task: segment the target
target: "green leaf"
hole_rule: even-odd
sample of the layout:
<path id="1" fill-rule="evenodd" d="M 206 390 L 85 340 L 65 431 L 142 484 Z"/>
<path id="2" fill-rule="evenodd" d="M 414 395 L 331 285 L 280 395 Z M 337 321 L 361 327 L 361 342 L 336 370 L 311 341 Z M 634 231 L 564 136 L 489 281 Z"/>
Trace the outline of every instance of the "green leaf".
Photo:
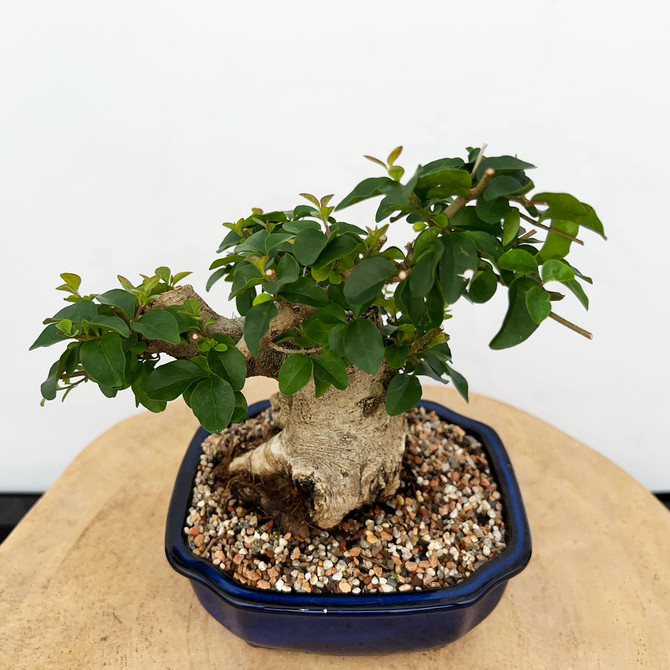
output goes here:
<path id="1" fill-rule="evenodd" d="M 476 272 L 471 281 L 469 287 L 468 295 L 471 301 L 475 303 L 484 303 L 493 297 L 497 289 L 498 283 L 497 276 L 491 267 L 487 264 L 485 269 Z"/>
<path id="2" fill-rule="evenodd" d="M 243 393 L 239 391 L 235 391 L 235 407 L 230 422 L 233 423 L 241 423 L 246 420 L 248 412 L 248 404 L 246 398 Z"/>
<path id="3" fill-rule="evenodd" d="M 81 323 L 86 327 L 93 326 L 114 331 L 125 338 L 129 337 L 130 332 L 127 323 L 119 317 L 115 316 L 99 315 L 90 320 L 85 320 Z"/>
<path id="4" fill-rule="evenodd" d="M 529 314 L 526 302 L 526 297 L 529 291 L 539 284 L 527 277 L 519 277 L 511 283 L 508 294 L 509 304 L 502 326 L 489 345 L 493 350 L 498 350 L 516 346 L 528 338 L 537 329 L 538 325 Z"/>
<path id="5" fill-rule="evenodd" d="M 76 274 L 72 273 L 61 273 L 60 276 L 69 288 L 70 287 L 73 291 L 77 292 L 81 284 L 81 277 Z"/>
<path id="6" fill-rule="evenodd" d="M 169 310 L 155 309 L 145 313 L 138 320 L 131 323 L 132 329 L 142 335 L 148 340 L 159 340 L 168 342 L 172 344 L 179 344 L 180 340 L 179 327 L 177 319 Z"/>
<path id="7" fill-rule="evenodd" d="M 322 224 L 317 221 L 309 219 L 301 219 L 301 220 L 285 223 L 282 227 L 283 230 L 296 235 L 307 229 L 320 230 Z M 307 208 L 315 215 L 316 215 L 316 211 L 311 208 Z"/>
<path id="8" fill-rule="evenodd" d="M 327 392 L 332 385 L 328 378 L 323 375 L 321 369 L 314 368 L 314 375 L 315 397 L 320 399 Z"/>
<path id="9" fill-rule="evenodd" d="M 241 316 L 245 316 L 254 304 L 256 295 L 256 289 L 253 287 L 246 290 L 236 296 L 235 300 L 236 308 Z"/>
<path id="10" fill-rule="evenodd" d="M 58 320 L 67 319 L 79 323 L 86 319 L 94 318 L 98 313 L 98 307 L 90 300 L 84 299 L 70 305 L 62 309 L 54 315 L 53 319 Z"/>
<path id="11" fill-rule="evenodd" d="M 440 285 L 445 302 L 452 305 L 464 292 L 467 282 L 461 276 L 464 272 L 477 269 L 479 260 L 475 246 L 464 234 L 458 233 L 441 236 L 438 241 L 442 246 L 442 252 L 438 267 Z"/>
<path id="12" fill-rule="evenodd" d="M 228 381 L 234 390 L 238 391 L 242 389 L 246 381 L 247 365 L 243 355 L 239 350 L 234 347 L 230 347 L 224 351 L 214 349 L 210 349 L 207 355 L 207 360 L 209 367 L 214 374 Z"/>
<path id="13" fill-rule="evenodd" d="M 397 307 L 407 316 L 415 326 L 426 331 L 432 328 L 438 327 L 442 322 L 444 318 L 444 300 L 440 288 L 435 284 L 425 298 L 412 296 L 409 287 L 409 283 L 406 281 L 399 284 L 394 296 Z M 465 285 L 465 279 L 462 284 Z"/>
<path id="14" fill-rule="evenodd" d="M 509 270 L 521 274 L 536 273 L 538 270 L 538 263 L 535 257 L 529 252 L 522 249 L 515 248 L 504 253 L 498 258 L 497 265 L 502 270 Z"/>
<path id="15" fill-rule="evenodd" d="M 265 254 L 271 254 L 275 248 L 279 246 L 290 239 L 291 239 L 295 236 L 289 233 L 271 233 L 265 240 Z"/>
<path id="16" fill-rule="evenodd" d="M 347 367 L 340 357 L 331 352 L 324 352 L 313 359 L 314 365 L 314 374 L 321 377 L 340 390 L 345 390 L 348 386 L 349 382 L 347 372 Z"/>
<path id="17" fill-rule="evenodd" d="M 112 388 L 124 386 L 124 372 L 126 359 L 121 338 L 117 333 L 104 333 L 103 338 L 82 342 L 80 349 L 80 358 L 83 369 L 97 382 L 101 385 Z"/>
<path id="18" fill-rule="evenodd" d="M 282 366 L 279 372 L 279 387 L 281 392 L 285 395 L 292 395 L 296 393 L 307 385 L 311 379 L 313 368 L 313 363 L 311 358 L 304 354 L 292 354 L 287 357 Z"/>
<path id="19" fill-rule="evenodd" d="M 334 303 L 330 303 L 319 309 L 303 323 L 303 328 L 306 335 L 314 341 L 327 345 L 330 331 L 335 325 L 347 322 L 347 317 L 345 311 L 341 306 Z"/>
<path id="20" fill-rule="evenodd" d="M 380 252 L 380 255 L 391 260 L 396 260 L 405 261 L 406 257 L 403 251 L 398 247 L 393 246 L 385 249 Z"/>
<path id="21" fill-rule="evenodd" d="M 485 157 L 480 164 L 476 173 L 477 181 L 481 179 L 487 169 L 492 168 L 499 174 L 503 174 L 510 171 L 522 171 L 536 167 L 513 156 L 506 155 L 497 157 Z"/>
<path id="22" fill-rule="evenodd" d="M 535 323 L 539 324 L 547 318 L 551 312 L 550 294 L 545 289 L 538 285 L 530 288 L 526 295 L 526 306 L 529 314 Z"/>
<path id="23" fill-rule="evenodd" d="M 488 223 L 479 218 L 477 214 L 476 207 L 472 206 L 466 206 L 459 210 L 452 218 L 449 223 L 452 229 L 469 230 L 479 230 L 490 234 L 495 233 L 499 234 L 497 227 L 493 224 Z"/>
<path id="24" fill-rule="evenodd" d="M 56 361 L 51 367 L 47 377 L 40 387 L 42 397 L 46 400 L 52 400 L 56 398 L 58 385 L 58 381 L 60 373 L 60 361 Z"/>
<path id="25" fill-rule="evenodd" d="M 108 387 L 102 384 L 98 384 L 99 389 L 104 396 L 108 398 L 113 398 L 117 396 L 118 390 L 111 387 Z"/>
<path id="26" fill-rule="evenodd" d="M 265 242 L 269 235 L 268 230 L 262 229 L 252 234 L 236 247 L 235 251 L 238 253 L 244 252 L 248 253 L 264 255 L 265 253 Z"/>
<path id="27" fill-rule="evenodd" d="M 550 259 L 545 262 L 542 268 L 542 278 L 545 283 L 550 281 L 569 282 L 575 279 L 575 274 L 572 268 L 566 263 L 558 259 Z"/>
<path id="28" fill-rule="evenodd" d="M 467 196 L 472 185 L 471 176 L 469 172 L 463 169 L 453 168 L 445 168 L 440 170 L 432 170 L 426 174 L 425 169 L 421 170 L 415 189 L 418 190 L 426 191 L 429 198 L 435 197 L 444 198 L 455 195 L 463 196 Z"/>
<path id="29" fill-rule="evenodd" d="M 292 304 L 300 305 L 300 304 L 318 307 L 328 302 L 328 297 L 324 290 L 312 279 L 306 277 L 302 277 L 297 280 L 282 287 L 278 294 Z"/>
<path id="30" fill-rule="evenodd" d="M 328 346 L 331 351 L 340 356 L 345 355 L 345 349 L 344 340 L 347 330 L 347 326 L 344 324 L 340 324 L 332 327 L 328 336 Z"/>
<path id="31" fill-rule="evenodd" d="M 174 275 L 175 276 L 172 278 L 172 282 L 174 286 L 175 285 L 183 279 L 192 274 L 192 272 L 190 271 L 186 271 L 184 272 L 180 272 Z"/>
<path id="32" fill-rule="evenodd" d="M 204 429 L 213 434 L 218 433 L 225 429 L 229 424 L 236 406 L 236 399 L 234 391 L 229 383 L 219 377 L 214 376 L 199 382 L 193 390 L 190 396 L 190 407 Z"/>
<path id="33" fill-rule="evenodd" d="M 409 286 L 412 295 L 416 297 L 423 297 L 427 295 L 435 281 L 436 267 L 442 253 L 443 249 L 442 245 L 435 245 L 432 249 L 422 255 L 412 270 L 409 280 Z"/>
<path id="34" fill-rule="evenodd" d="M 385 196 L 380 203 L 375 216 L 376 223 L 386 218 L 395 211 L 406 212 L 414 208 L 412 203 L 415 198 L 414 190 L 418 181 L 419 175 L 418 169 L 413 177 L 404 185 L 394 182 L 393 186 L 385 190 Z"/>
<path id="35" fill-rule="evenodd" d="M 402 345 L 397 347 L 390 346 L 386 346 L 384 357 L 390 368 L 399 369 L 403 367 L 410 351 L 409 346 L 405 345 Z"/>
<path id="36" fill-rule="evenodd" d="M 458 158 L 443 158 L 432 161 L 421 167 L 419 172 L 421 177 L 425 176 L 434 172 L 438 172 L 447 168 L 461 168 L 465 165 L 463 159 L 456 157 Z"/>
<path id="37" fill-rule="evenodd" d="M 446 363 L 444 365 L 456 389 L 466 402 L 469 402 L 469 396 L 468 383 L 464 376 L 459 373 Z"/>
<path id="38" fill-rule="evenodd" d="M 122 289 L 112 289 L 96 296 L 96 300 L 100 303 L 106 305 L 119 308 L 131 319 L 134 317 L 137 306 L 137 298 L 132 294 Z"/>
<path id="39" fill-rule="evenodd" d="M 479 218 L 489 224 L 495 224 L 500 222 L 508 213 L 511 208 L 508 200 L 504 197 L 500 197 L 490 200 L 481 197 L 477 199 L 476 208 L 476 212 Z"/>
<path id="40" fill-rule="evenodd" d="M 157 400 L 171 401 L 178 397 L 194 382 L 204 377 L 205 373 L 200 366 L 189 360 L 176 360 L 156 368 L 151 372 L 144 386 L 144 390 L 150 398 Z"/>
<path id="41" fill-rule="evenodd" d="M 344 348 L 346 356 L 352 363 L 365 372 L 372 375 L 377 374 L 384 357 L 384 347 L 380 330 L 373 323 L 364 319 L 356 319 L 348 325 L 344 334 Z"/>
<path id="42" fill-rule="evenodd" d="M 416 376 L 401 373 L 395 376 L 391 381 L 387 389 L 386 402 L 386 411 L 391 416 L 399 415 L 407 411 L 417 404 L 421 398 L 422 394 L 421 384 Z"/>
<path id="43" fill-rule="evenodd" d="M 502 242 L 503 246 L 507 246 L 516 239 L 520 229 L 520 223 L 521 219 L 519 210 L 515 208 L 511 208 L 505 217 L 503 227 L 503 235 Z"/>
<path id="44" fill-rule="evenodd" d="M 537 256 L 537 260 L 541 263 L 545 263 L 548 259 L 560 259 L 565 257 L 569 252 L 572 242 L 573 241 L 563 236 L 550 232 L 549 233 L 540 251 Z M 551 222 L 550 228 L 567 234 L 575 238 L 578 233 L 579 225 L 575 222 L 564 220 L 556 219 Z"/>
<path id="45" fill-rule="evenodd" d="M 397 275 L 397 270 L 394 264 L 386 258 L 377 256 L 365 260 L 354 267 L 349 277 L 344 284 L 344 295 L 351 306 L 360 305 L 375 297 L 390 278 Z"/>
<path id="46" fill-rule="evenodd" d="M 366 230 L 352 224 L 342 221 L 338 221 L 330 225 L 331 234 L 342 235 L 348 232 L 353 233 L 364 238 L 367 234 Z"/>
<path id="47" fill-rule="evenodd" d="M 163 400 L 156 400 L 149 397 L 145 390 L 145 385 L 149 376 L 149 372 L 146 365 L 141 365 L 138 375 L 131 387 L 138 405 L 140 404 L 150 411 L 156 413 L 164 411 L 167 405 L 167 402 Z"/>
<path id="48" fill-rule="evenodd" d="M 235 230 L 231 230 L 226 236 L 222 242 L 217 250 L 217 253 L 220 253 L 231 247 L 236 245 L 242 240 L 242 236 L 237 232 Z"/>
<path id="49" fill-rule="evenodd" d="M 576 279 L 565 283 L 565 284 L 579 300 L 584 307 L 587 311 L 589 307 L 589 300 L 587 296 L 582 287 Z"/>
<path id="50" fill-rule="evenodd" d="M 247 289 L 263 282 L 264 278 L 263 273 L 256 267 L 249 263 L 238 265 L 234 272 L 233 280 L 231 288 L 230 297 L 233 298 Z"/>
<path id="51" fill-rule="evenodd" d="M 287 253 L 283 255 L 276 267 L 276 281 L 267 283 L 264 288 L 269 294 L 275 295 L 285 285 L 296 281 L 300 275 L 300 267 L 295 259 L 292 255 Z"/>
<path id="52" fill-rule="evenodd" d="M 217 282 L 228 273 L 229 270 L 226 266 L 215 271 L 208 279 L 206 286 L 206 291 L 210 292 L 209 291 L 216 282 Z"/>
<path id="53" fill-rule="evenodd" d="M 309 266 L 313 265 L 328 242 L 327 236 L 321 231 L 308 228 L 300 232 L 295 239 L 293 247 L 293 252 L 298 262 L 305 266 Z"/>
<path id="54" fill-rule="evenodd" d="M 225 267 L 242 260 L 245 260 L 246 256 L 241 254 L 232 254 L 226 256 L 222 258 L 217 259 L 210 264 L 209 270 L 213 270 L 220 267 Z"/>
<path id="55" fill-rule="evenodd" d="M 523 184 L 513 177 L 508 175 L 498 175 L 493 178 L 486 188 L 483 195 L 484 200 L 493 200 L 501 196 L 509 195 L 520 192 L 523 188 Z"/>
<path id="56" fill-rule="evenodd" d="M 41 347 L 46 347 L 66 340 L 68 338 L 61 333 L 55 324 L 49 324 L 40 334 L 31 346 L 29 350 L 32 350 Z"/>
<path id="57" fill-rule="evenodd" d="M 255 297 L 251 306 L 255 306 L 264 302 L 270 302 L 276 299 L 270 294 L 262 293 Z"/>
<path id="58" fill-rule="evenodd" d="M 541 193 L 535 194 L 531 200 L 535 203 L 540 203 L 544 202 L 548 204 L 550 209 L 544 214 L 543 218 L 551 218 L 574 221 L 578 218 L 587 214 L 586 208 L 578 199 L 571 195 L 566 193 L 546 193 Z"/>
<path id="59" fill-rule="evenodd" d="M 579 216 L 576 220 L 576 223 L 599 234 L 603 239 L 607 239 L 605 235 L 603 225 L 592 207 L 585 203 L 581 203 L 587 212 L 583 216 Z"/>
<path id="60" fill-rule="evenodd" d="M 358 246 L 361 245 L 361 241 L 355 236 L 349 234 L 345 234 L 335 237 L 331 237 L 326 246 L 323 250 L 314 264 L 317 268 L 339 260 L 353 253 Z"/>
<path id="61" fill-rule="evenodd" d="M 245 314 L 244 333 L 244 338 L 248 348 L 253 356 L 258 356 L 261 341 L 269 331 L 270 325 L 272 321 L 277 315 L 278 311 L 274 302 L 265 302 L 254 306 Z"/>
<path id="62" fill-rule="evenodd" d="M 380 177 L 376 178 L 369 178 L 362 181 L 335 207 L 335 212 L 362 201 L 383 194 L 385 189 L 395 185 L 395 181 L 387 177 Z"/>
<path id="63" fill-rule="evenodd" d="M 503 248 L 499 241 L 493 235 L 480 231 L 465 231 L 461 234 L 471 241 L 472 241 L 476 248 L 481 254 L 481 255 L 495 263 L 503 252 Z"/>

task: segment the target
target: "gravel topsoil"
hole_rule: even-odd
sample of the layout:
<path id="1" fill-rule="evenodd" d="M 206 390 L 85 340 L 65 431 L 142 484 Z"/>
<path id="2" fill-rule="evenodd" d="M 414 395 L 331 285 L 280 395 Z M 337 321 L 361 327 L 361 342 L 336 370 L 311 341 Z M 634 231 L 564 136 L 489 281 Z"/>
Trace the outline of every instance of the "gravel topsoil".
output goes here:
<path id="1" fill-rule="evenodd" d="M 396 494 L 390 499 L 351 513 L 336 527 L 326 532 L 306 524 L 297 501 L 290 513 L 278 511 L 292 506 L 290 498 L 280 500 L 274 508 L 272 497 L 254 488 L 253 483 L 230 479 L 226 468 L 232 457 L 259 444 L 276 432 L 270 409 L 204 441 L 185 532 L 192 553 L 210 561 L 240 584 L 285 592 L 370 594 L 380 592 L 417 591 L 455 585 L 475 571 L 480 565 L 500 554 L 505 548 L 505 528 L 502 500 L 480 443 L 461 428 L 444 422 L 434 413 L 418 407 L 407 414 L 409 431 L 401 484 Z M 281 498 L 282 482 L 273 482 L 278 494 Z M 261 504 L 265 510 L 246 503 L 251 500 Z"/>

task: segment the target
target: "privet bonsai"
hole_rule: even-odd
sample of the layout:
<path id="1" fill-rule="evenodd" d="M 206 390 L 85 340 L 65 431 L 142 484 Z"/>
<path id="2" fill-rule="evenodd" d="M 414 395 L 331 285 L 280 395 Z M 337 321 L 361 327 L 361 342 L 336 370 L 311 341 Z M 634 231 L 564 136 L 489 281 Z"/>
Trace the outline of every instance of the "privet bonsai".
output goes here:
<path id="1" fill-rule="evenodd" d="M 451 365 L 452 357 L 443 325 L 457 299 L 484 304 L 499 290 L 506 290 L 510 304 L 501 326 L 489 344 L 494 350 L 511 347 L 524 341 L 549 317 L 586 336 L 590 335 L 552 311 L 566 289 L 588 308 L 582 282 L 592 282 L 565 259 L 583 227 L 604 236 L 602 225 L 592 207 L 565 193 L 529 193 L 535 187 L 525 172 L 534 166 L 513 156 L 483 157 L 483 149 L 468 149 L 467 158 L 443 158 L 419 167 L 405 183 L 397 147 L 385 162 L 369 157 L 385 174 L 363 180 L 335 207 L 331 198 L 302 194 L 308 203 L 272 213 L 253 208 L 250 216 L 223 225 L 229 230 L 217 252 L 225 255 L 212 263 L 208 290 L 222 279 L 230 283 L 230 298 L 235 299 L 240 318 L 220 317 L 189 285 L 176 286 L 186 275 L 161 267 L 137 285 L 119 276 L 121 286 L 99 294 L 81 295 L 78 275 L 62 274 L 68 305 L 49 320 L 32 348 L 68 343 L 40 389 L 46 401 L 91 379 L 108 398 L 129 387 L 139 404 L 156 413 L 165 409 L 167 402 L 182 396 L 202 425 L 212 433 L 246 418 L 245 379 L 258 375 L 278 379 L 280 392 L 274 400 L 274 418 L 281 430 L 264 444 L 232 461 L 230 469 L 259 476 L 280 474 L 289 479 L 308 502 L 312 523 L 330 529 L 355 507 L 393 495 L 399 481 L 406 426 L 404 414 L 421 399 L 420 374 L 453 385 L 467 398 L 467 381 Z M 364 229 L 341 220 L 341 211 L 369 198 L 380 198 L 375 226 Z M 415 235 L 404 248 L 386 245 L 389 225 L 410 225 Z"/>

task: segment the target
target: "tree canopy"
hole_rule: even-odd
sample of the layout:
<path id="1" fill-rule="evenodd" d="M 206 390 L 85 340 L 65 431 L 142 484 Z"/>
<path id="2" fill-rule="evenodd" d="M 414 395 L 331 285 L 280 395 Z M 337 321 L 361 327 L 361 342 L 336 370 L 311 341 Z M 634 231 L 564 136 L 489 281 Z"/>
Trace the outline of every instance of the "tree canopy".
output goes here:
<path id="1" fill-rule="evenodd" d="M 372 375 L 385 365 L 395 372 L 387 388 L 386 409 L 391 416 L 407 411 L 422 397 L 418 375 L 453 384 L 467 398 L 467 380 L 452 367 L 452 356 L 443 326 L 451 305 L 462 299 L 484 304 L 499 290 L 507 290 L 509 305 L 501 326 L 490 342 L 491 349 L 505 349 L 524 342 L 546 318 L 552 318 L 580 333 L 589 334 L 554 313 L 553 306 L 568 290 L 588 309 L 584 285 L 592 281 L 566 259 L 582 228 L 604 236 L 603 227 L 593 208 L 568 193 L 530 193 L 535 186 L 526 173 L 535 166 L 512 156 L 484 157 L 480 149 L 468 149 L 466 158 L 442 158 L 418 167 L 409 180 L 397 162 L 402 149 L 398 146 L 385 161 L 369 157 L 385 174 L 365 179 L 334 207 L 331 194 L 321 198 L 301 193 L 306 203 L 269 213 L 255 208 L 249 216 L 228 224 L 207 284 L 208 290 L 221 280 L 228 282 L 241 319 L 220 318 L 191 288 L 177 286 L 187 275 L 162 267 L 136 285 L 119 276 L 121 286 L 99 294 L 81 295 L 79 275 L 62 273 L 68 305 L 51 317 L 31 348 L 67 343 L 40 390 L 47 401 L 91 379 L 107 398 L 130 387 L 138 404 L 157 413 L 169 402 L 182 395 L 204 427 L 213 433 L 245 418 L 247 406 L 242 390 L 246 377 L 261 374 L 278 378 L 281 392 L 291 396 L 313 380 L 317 398 L 330 388 L 347 389 L 347 367 L 353 365 Z M 373 226 L 363 228 L 341 220 L 341 211 L 370 198 L 380 198 Z M 387 230 L 400 222 L 411 225 L 413 236 L 407 247 L 387 246 Z M 177 359 L 162 364 L 162 353 Z"/>

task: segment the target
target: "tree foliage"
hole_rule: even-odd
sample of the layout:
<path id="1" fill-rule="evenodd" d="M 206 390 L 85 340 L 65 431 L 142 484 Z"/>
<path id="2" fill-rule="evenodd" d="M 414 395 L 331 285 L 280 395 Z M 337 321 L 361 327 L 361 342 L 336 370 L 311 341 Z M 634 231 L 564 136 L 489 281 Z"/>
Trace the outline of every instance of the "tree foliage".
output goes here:
<path id="1" fill-rule="evenodd" d="M 73 273 L 61 274 L 69 305 L 44 322 L 46 326 L 31 348 L 67 343 L 41 388 L 45 401 L 88 380 L 96 382 L 105 396 L 112 397 L 119 391 L 131 387 L 137 402 L 152 411 L 163 411 L 167 402 L 182 395 L 206 429 L 216 431 L 244 418 L 247 404 L 241 391 L 248 373 L 248 362 L 269 346 L 287 354 L 278 375 L 281 392 L 291 395 L 313 380 L 317 398 L 330 388 L 347 389 L 347 367 L 351 364 L 372 375 L 384 364 L 394 372 L 387 391 L 387 410 L 391 415 L 405 412 L 421 398 L 420 374 L 444 383 L 450 380 L 467 399 L 467 381 L 451 365 L 452 356 L 443 324 L 457 300 L 485 303 L 499 290 L 506 290 L 509 303 L 502 325 L 489 344 L 495 350 L 523 343 L 549 316 L 566 323 L 552 311 L 555 301 L 562 299 L 566 288 L 588 309 L 583 284 L 592 281 L 565 260 L 583 228 L 605 235 L 594 209 L 568 193 L 531 193 L 535 186 L 526 173 L 535 166 L 512 156 L 482 157 L 479 149 L 469 149 L 466 158 L 443 158 L 418 167 L 403 183 L 404 169 L 396 164 L 401 152 L 400 146 L 384 161 L 368 157 L 386 173 L 363 180 L 334 207 L 331 194 L 322 198 L 301 193 L 306 202 L 291 209 L 266 212 L 254 208 L 249 216 L 223 225 L 228 231 L 219 248 L 207 289 L 224 280 L 230 284 L 230 295 L 244 319 L 243 342 L 201 315 L 202 304 L 196 299 L 156 310 L 151 304 L 188 275 L 160 267 L 137 286 L 120 276 L 121 287 L 88 296 L 79 293 L 81 279 Z M 379 200 L 374 226 L 361 228 L 341 220 L 341 211 L 373 197 Z M 414 235 L 405 248 L 387 245 L 387 231 L 391 225 L 410 225 Z M 300 306 L 302 317 L 275 334 L 272 329 L 282 305 Z M 190 353 L 189 357 L 158 365 L 167 346 Z"/>

